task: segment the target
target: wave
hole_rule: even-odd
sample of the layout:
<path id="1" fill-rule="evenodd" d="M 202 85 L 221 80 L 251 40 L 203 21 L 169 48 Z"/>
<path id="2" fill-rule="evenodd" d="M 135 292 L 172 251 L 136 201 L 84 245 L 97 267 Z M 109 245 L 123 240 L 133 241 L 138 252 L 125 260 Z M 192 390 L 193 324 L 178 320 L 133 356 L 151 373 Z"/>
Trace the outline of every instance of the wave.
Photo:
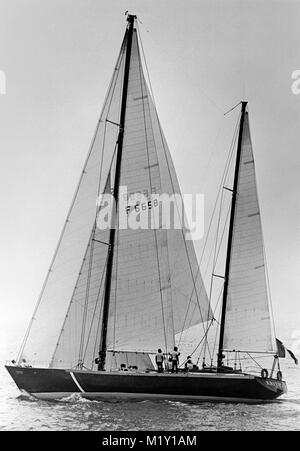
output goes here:
<path id="1" fill-rule="evenodd" d="M 285 398 L 281 399 L 281 402 L 286 404 L 288 403 L 295 404 L 300 406 L 300 397 L 295 397 L 297 398 Z"/>
<path id="2" fill-rule="evenodd" d="M 36 402 L 38 401 L 37 398 L 33 397 L 32 395 L 27 392 L 23 390 L 19 390 L 22 392 L 16 397 L 13 398 L 22 401 Z"/>
<path id="3" fill-rule="evenodd" d="M 92 400 L 88 399 L 84 397 L 79 393 L 74 393 L 66 397 L 55 400 L 60 403 L 83 404 L 98 403 L 102 401 Z"/>

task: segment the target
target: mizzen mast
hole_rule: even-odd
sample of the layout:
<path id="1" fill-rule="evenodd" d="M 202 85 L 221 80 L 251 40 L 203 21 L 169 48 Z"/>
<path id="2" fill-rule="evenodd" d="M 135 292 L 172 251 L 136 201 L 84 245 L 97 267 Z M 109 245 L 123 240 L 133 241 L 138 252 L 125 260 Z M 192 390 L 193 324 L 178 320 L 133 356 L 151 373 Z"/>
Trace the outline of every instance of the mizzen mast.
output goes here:
<path id="1" fill-rule="evenodd" d="M 240 167 L 242 148 L 242 144 L 244 128 L 244 124 L 247 102 L 243 101 L 242 104 L 238 140 L 236 160 L 234 179 L 232 194 L 231 212 L 230 217 L 228 240 L 226 261 L 224 286 L 223 293 L 223 298 L 221 318 L 220 335 L 219 339 L 218 362 L 218 372 L 222 372 L 221 368 L 223 364 L 224 355 L 223 354 L 224 336 L 225 330 L 226 314 L 228 294 L 229 278 L 230 269 L 232 252 L 233 232 L 235 220 L 236 206 L 237 198 L 238 182 L 239 184 Z"/>

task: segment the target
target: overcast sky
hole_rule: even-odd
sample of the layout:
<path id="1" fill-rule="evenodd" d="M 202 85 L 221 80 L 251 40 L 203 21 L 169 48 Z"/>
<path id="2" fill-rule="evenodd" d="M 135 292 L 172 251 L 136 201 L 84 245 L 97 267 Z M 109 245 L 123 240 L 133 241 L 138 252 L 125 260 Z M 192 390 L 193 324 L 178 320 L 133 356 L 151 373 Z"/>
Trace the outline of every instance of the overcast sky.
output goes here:
<path id="1" fill-rule="evenodd" d="M 246 0 L 162 0 L 113 0 L 0 0 L 0 70 L 6 74 L 6 95 L 0 95 L 1 186 L 0 283 L 1 313 L 0 317 L 1 347 L 8 343 L 7 355 L 18 348 L 39 293 L 93 134 L 125 29 L 124 10 L 137 14 L 158 111 L 184 193 L 205 193 L 207 218 L 227 154 L 237 117 L 237 110 L 224 118 L 224 113 L 242 99 L 249 100 L 250 122 L 256 162 L 258 183 L 276 324 L 279 337 L 290 341 L 293 332 L 300 330 L 299 264 L 300 260 L 300 220 L 299 197 L 300 153 L 300 96 L 292 93 L 292 72 L 300 68 L 299 34 L 300 1 Z M 203 242 L 195 244 L 199 253 Z"/>

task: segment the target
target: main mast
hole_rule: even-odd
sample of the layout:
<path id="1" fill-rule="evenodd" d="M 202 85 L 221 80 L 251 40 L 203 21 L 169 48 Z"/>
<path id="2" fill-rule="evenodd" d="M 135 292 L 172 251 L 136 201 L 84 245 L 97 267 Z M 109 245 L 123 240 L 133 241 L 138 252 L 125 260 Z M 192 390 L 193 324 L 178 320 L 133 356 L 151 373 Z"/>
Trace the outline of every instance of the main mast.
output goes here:
<path id="1" fill-rule="evenodd" d="M 128 15 L 127 17 L 128 25 L 125 34 L 126 51 L 124 73 L 121 107 L 119 130 L 117 145 L 115 176 L 113 189 L 113 193 L 115 204 L 115 211 L 117 215 L 117 211 L 118 200 L 120 180 L 123 143 L 127 98 L 128 85 L 132 43 L 135 15 Z M 111 286 L 112 275 L 114 256 L 114 250 L 116 234 L 116 224 L 111 224 L 109 241 L 108 256 L 106 272 L 104 297 L 103 308 L 102 325 L 100 341 L 98 371 L 105 371 L 107 339 L 107 330 L 109 309 Z"/>
<path id="2" fill-rule="evenodd" d="M 239 180 L 240 166 L 242 146 L 243 133 L 244 127 L 244 122 L 246 110 L 247 102 L 242 102 L 241 114 L 238 140 L 236 160 L 232 198 L 230 221 L 229 228 L 228 241 L 226 262 L 225 273 L 225 278 L 223 294 L 223 299 L 221 320 L 218 357 L 218 372 L 221 372 L 221 369 L 223 362 L 224 357 L 223 352 L 224 339 L 227 303 L 228 295 L 229 278 L 231 259 L 232 252 L 233 232 L 235 217 L 237 197 L 237 193 Z"/>

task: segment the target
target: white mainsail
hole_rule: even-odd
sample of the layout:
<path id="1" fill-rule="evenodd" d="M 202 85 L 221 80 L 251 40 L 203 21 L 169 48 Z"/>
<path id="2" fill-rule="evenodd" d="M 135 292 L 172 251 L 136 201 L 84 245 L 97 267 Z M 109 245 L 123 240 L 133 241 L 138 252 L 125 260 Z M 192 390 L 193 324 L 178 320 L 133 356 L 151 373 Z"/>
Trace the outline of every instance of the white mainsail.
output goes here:
<path id="1" fill-rule="evenodd" d="M 233 237 L 228 292 L 225 328 L 224 350 L 267 352 L 276 352 L 276 347 L 268 296 L 263 238 L 260 212 L 257 191 L 254 160 L 249 125 L 248 113 L 245 113 L 237 198 L 233 231 Z"/>
<path id="2" fill-rule="evenodd" d="M 113 181 L 114 159 L 117 139 L 125 55 L 123 44 L 96 135 L 72 209 L 37 310 L 22 355 L 34 362 L 38 360 L 50 361 L 52 367 L 72 367 L 79 363 L 91 369 L 98 352 L 100 338 L 105 276 L 109 236 L 109 230 L 100 230 L 95 223 L 96 203 L 97 194 L 106 190 L 99 180 L 106 180 L 111 171 Z M 196 258 L 193 243 L 187 240 L 185 227 L 179 230 L 166 229 L 162 227 L 166 219 L 160 213 L 156 219 L 159 223 L 152 229 L 117 229 L 110 299 L 107 342 L 107 349 L 116 351 L 153 352 L 159 347 L 168 352 L 174 345 L 174 335 L 187 328 L 210 319 L 212 315 Z M 181 194 L 168 148 L 160 126 L 154 104 L 144 78 L 136 31 L 133 32 L 122 156 L 120 186 L 126 187 L 129 197 L 126 201 L 131 208 L 133 199 L 136 205 L 141 194 L 148 200 L 152 194 Z M 149 215 L 149 205 L 147 201 L 147 209 L 140 213 Z M 37 333 L 43 330 L 43 334 L 37 342 Z M 151 204 L 150 216 L 156 216 Z M 119 202 L 120 208 L 124 208 L 124 203 Z M 55 313 L 58 319 L 54 320 Z"/>

